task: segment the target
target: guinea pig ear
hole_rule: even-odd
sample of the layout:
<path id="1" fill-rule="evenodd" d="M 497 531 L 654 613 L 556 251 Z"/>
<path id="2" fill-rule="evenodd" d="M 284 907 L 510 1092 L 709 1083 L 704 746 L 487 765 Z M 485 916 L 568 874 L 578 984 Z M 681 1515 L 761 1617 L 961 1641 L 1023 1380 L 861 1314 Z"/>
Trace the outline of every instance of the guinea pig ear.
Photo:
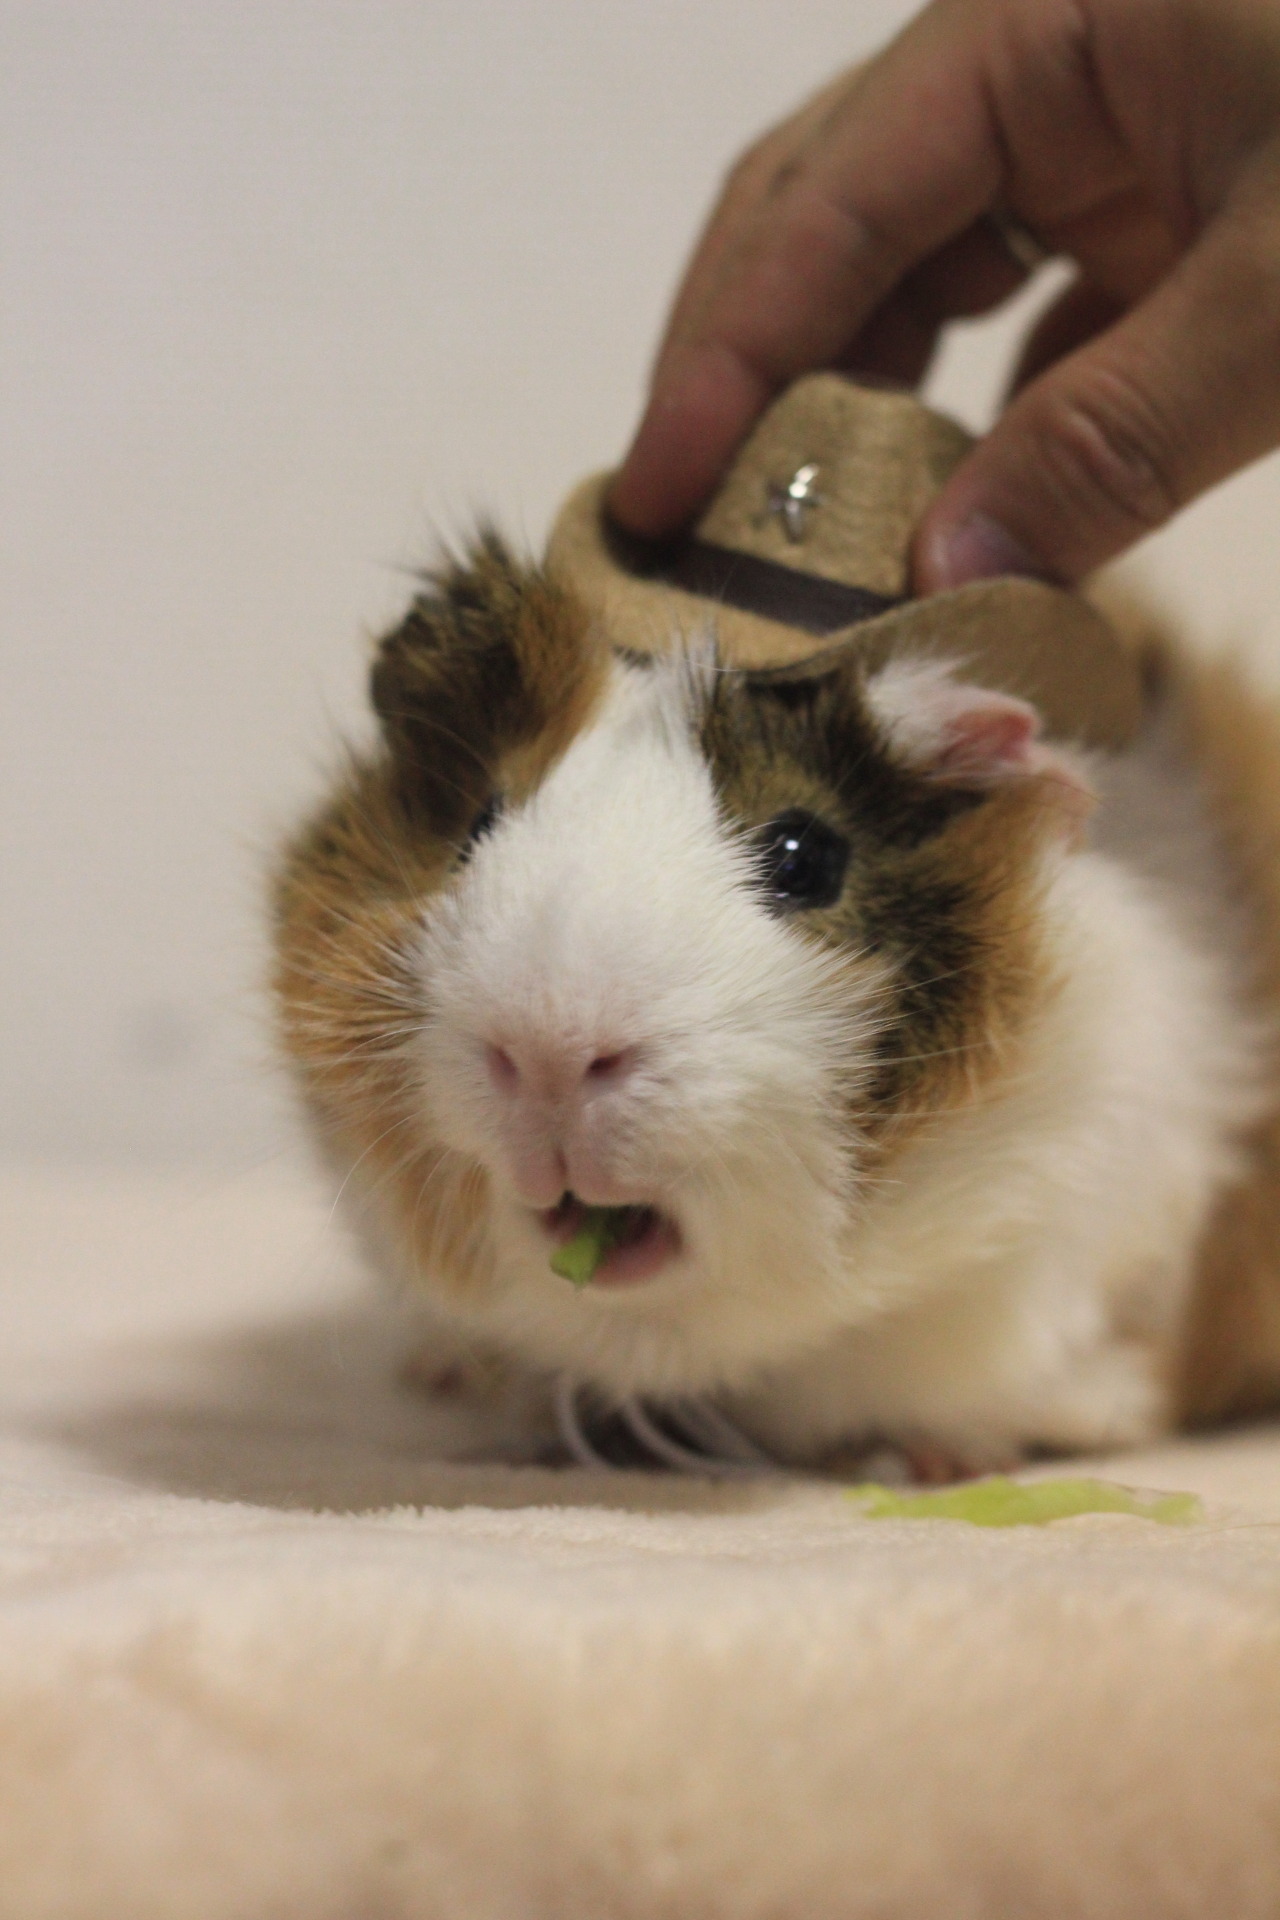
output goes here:
<path id="1" fill-rule="evenodd" d="M 1060 750 L 1042 741 L 1040 716 L 1032 705 L 1016 696 L 961 681 L 949 666 L 928 661 L 906 659 L 892 661 L 867 679 L 866 698 L 873 717 L 879 724 L 891 756 L 927 778 L 944 785 L 987 790 L 1016 780 L 1039 779 L 1050 781 L 1070 817 L 1078 822 L 1091 811 L 1095 798 L 1081 763 L 1067 750 Z"/>
<path id="2" fill-rule="evenodd" d="M 516 561 L 496 534 L 485 530 L 465 557 L 437 569 L 401 624 L 380 642 L 372 670 L 371 695 L 389 749 L 394 777 L 405 800 L 425 811 L 433 830 L 448 838 L 459 837 L 500 786 L 507 790 L 531 787 L 581 724 L 604 674 L 600 649 L 589 645 L 586 615 L 576 600 L 541 570 Z"/>

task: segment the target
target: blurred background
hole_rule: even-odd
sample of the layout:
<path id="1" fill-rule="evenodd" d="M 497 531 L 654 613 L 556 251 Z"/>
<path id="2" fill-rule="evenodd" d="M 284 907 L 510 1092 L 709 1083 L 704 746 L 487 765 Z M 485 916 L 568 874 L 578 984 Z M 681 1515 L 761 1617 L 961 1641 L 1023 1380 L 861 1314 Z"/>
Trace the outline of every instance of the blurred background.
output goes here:
<path id="1" fill-rule="evenodd" d="M 893 0 L 295 0 L 0 0 L 0 466 L 0 1152 L 10 1160 L 256 1169 L 297 1152 L 286 1092 L 272 1064 L 263 991 L 262 878 L 273 842 L 320 785 L 339 738 L 361 734 L 367 642 L 404 604 L 413 567 L 482 508 L 534 545 L 573 479 L 616 458 L 637 415 L 649 353 L 682 260 L 725 167 L 747 139 L 834 70 L 884 40 L 915 8 Z M 1231 483 L 1146 547 L 1137 564 L 1204 635 L 1248 646 L 1268 674 L 1280 657 L 1280 467 L 1272 460 Z M 979 427 L 994 405 L 1017 314 L 954 332 L 930 394 Z"/>

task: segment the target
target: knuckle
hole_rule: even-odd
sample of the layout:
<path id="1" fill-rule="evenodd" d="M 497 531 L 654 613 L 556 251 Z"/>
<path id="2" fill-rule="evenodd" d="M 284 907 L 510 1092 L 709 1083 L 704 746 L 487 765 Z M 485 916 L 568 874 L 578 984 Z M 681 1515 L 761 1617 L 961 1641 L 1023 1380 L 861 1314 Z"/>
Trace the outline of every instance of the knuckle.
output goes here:
<path id="1" fill-rule="evenodd" d="M 733 195 L 753 179 L 759 167 L 758 147 L 763 143 L 756 143 L 739 154 L 725 170 L 721 180 L 721 198 L 727 198 Z"/>
<path id="2" fill-rule="evenodd" d="M 1096 519 L 1099 508 L 1128 534 L 1139 535 L 1164 524 L 1183 503 L 1171 433 L 1156 404 L 1128 377 L 1111 370 L 1094 372 L 1087 384 L 1054 396 L 1043 417 L 1039 439 L 1049 475 L 1065 506 Z"/>
<path id="3" fill-rule="evenodd" d="M 770 129 L 749 145 L 731 164 L 723 176 L 722 193 L 724 197 L 736 197 L 744 193 L 754 194 L 777 174 L 794 157 L 786 136 L 786 125 Z"/>
<path id="4" fill-rule="evenodd" d="M 911 251 L 896 223 L 882 216 L 862 200 L 846 195 L 830 199 L 830 209 L 843 228 L 846 246 L 862 272 L 884 290 L 904 276 L 911 263 Z"/>

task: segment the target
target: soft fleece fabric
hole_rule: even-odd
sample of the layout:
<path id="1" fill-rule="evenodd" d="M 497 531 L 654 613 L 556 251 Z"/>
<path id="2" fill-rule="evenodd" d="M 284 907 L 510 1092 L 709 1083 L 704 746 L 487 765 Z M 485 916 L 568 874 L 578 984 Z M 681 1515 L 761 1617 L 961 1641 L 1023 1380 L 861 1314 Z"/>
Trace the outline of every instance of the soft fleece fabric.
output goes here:
<path id="1" fill-rule="evenodd" d="M 282 1178 L 207 1184 L 13 1170 L 0 1186 L 0 1914 L 13 1920 L 702 1920 L 1020 1920 L 1020 1916 L 1273 1917 L 1280 1911 L 1280 1432 L 1259 1429 L 1167 1446 L 1101 1468 L 1132 1485 L 1200 1491 L 1207 1519 L 1188 1530 L 1100 1516 L 1016 1531 L 860 1519 L 839 1490 L 808 1481 L 726 1488 L 666 1479 L 447 1464 L 440 1456 L 484 1440 L 467 1408 L 427 1402 L 397 1382 L 407 1325 L 366 1298 L 315 1191 Z"/>

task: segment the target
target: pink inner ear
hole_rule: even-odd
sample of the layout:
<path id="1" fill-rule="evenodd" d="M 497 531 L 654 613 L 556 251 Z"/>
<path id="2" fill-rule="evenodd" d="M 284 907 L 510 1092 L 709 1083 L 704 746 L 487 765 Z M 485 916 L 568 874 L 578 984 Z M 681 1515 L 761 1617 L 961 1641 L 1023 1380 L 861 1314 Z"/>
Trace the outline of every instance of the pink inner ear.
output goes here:
<path id="1" fill-rule="evenodd" d="M 955 687 L 955 706 L 942 717 L 934 766 L 938 773 L 989 778 L 1032 768 L 1040 722 L 1033 709 L 1022 702 L 1003 695 Z"/>

